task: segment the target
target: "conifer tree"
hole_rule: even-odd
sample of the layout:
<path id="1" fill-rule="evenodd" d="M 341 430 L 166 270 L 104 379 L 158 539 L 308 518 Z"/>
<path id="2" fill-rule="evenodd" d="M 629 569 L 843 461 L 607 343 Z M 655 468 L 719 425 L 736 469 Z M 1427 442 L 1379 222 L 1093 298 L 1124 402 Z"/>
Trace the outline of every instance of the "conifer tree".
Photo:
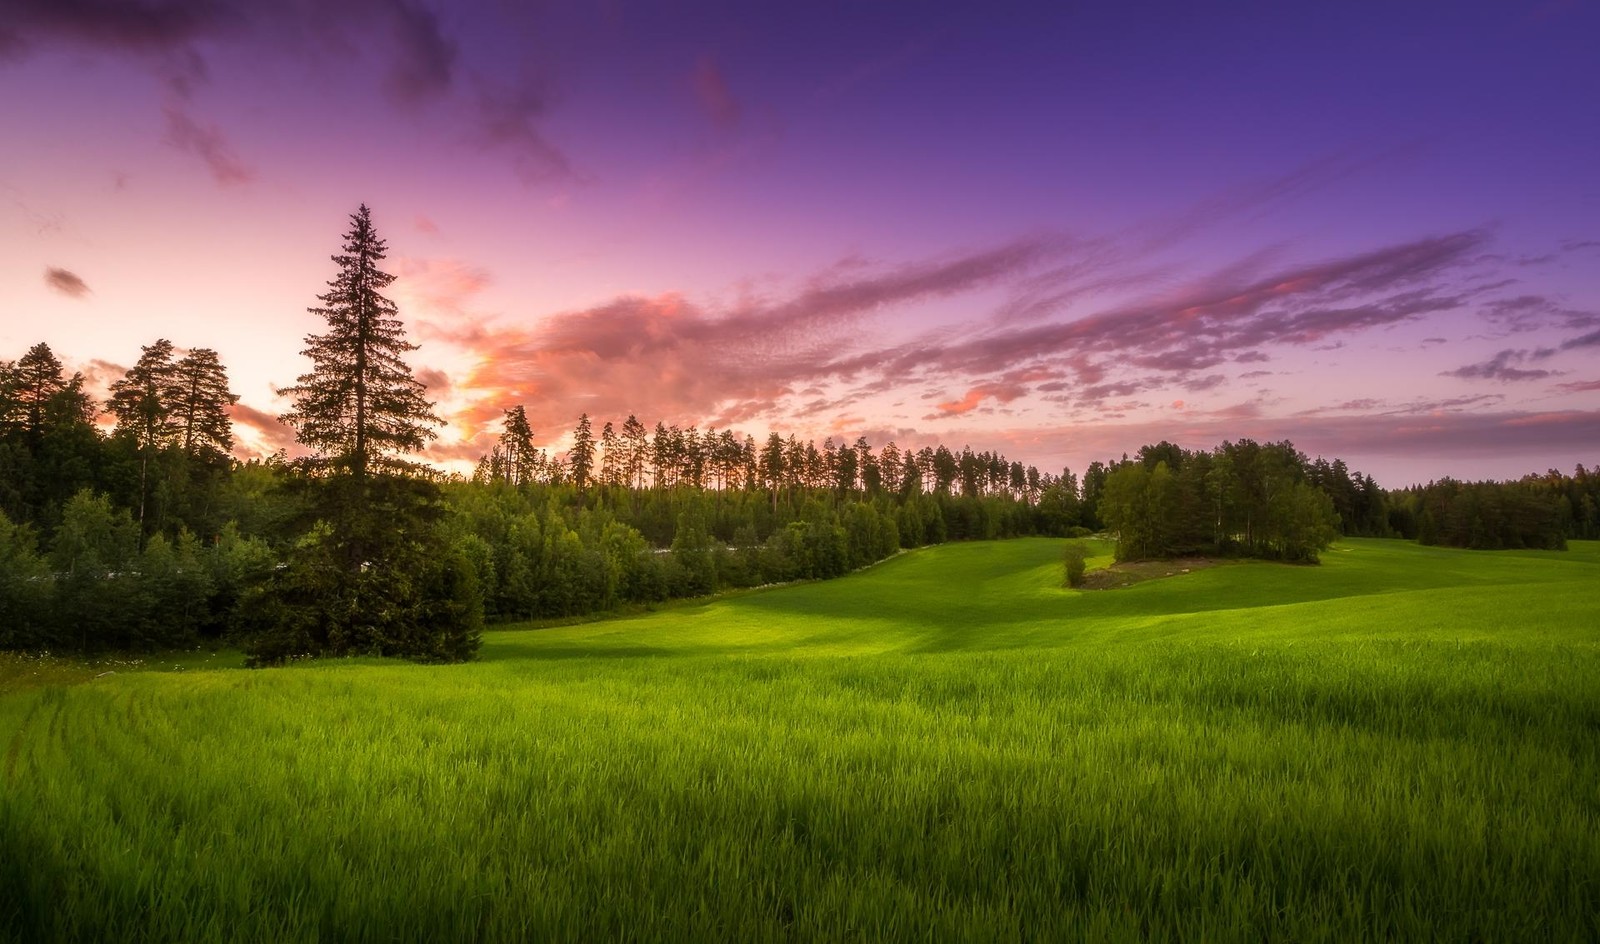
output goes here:
<path id="1" fill-rule="evenodd" d="M 64 373 L 64 369 L 47 344 L 40 342 L 29 349 L 10 369 L 11 395 L 16 422 L 30 438 L 37 439 L 42 433 L 48 421 L 52 399 L 68 391 L 70 385 Z"/>
<path id="2" fill-rule="evenodd" d="M 591 423 L 587 413 L 582 413 L 574 433 L 574 443 L 569 455 L 569 460 L 574 483 L 580 491 L 585 490 L 589 484 L 594 463 L 594 442 Z"/>
<path id="3" fill-rule="evenodd" d="M 140 358 L 121 379 L 111 385 L 107 408 L 117 419 L 116 433 L 131 440 L 139 458 L 139 482 L 136 518 L 142 534 L 145 525 L 148 494 L 149 464 L 152 456 L 173 441 L 176 432 L 171 409 L 177 393 L 173 344 L 165 338 L 143 347 Z"/>
<path id="4" fill-rule="evenodd" d="M 406 341 L 395 304 L 380 293 L 394 278 L 379 268 L 387 247 L 373 230 L 366 205 L 352 215 L 342 254 L 332 257 L 341 269 L 312 312 L 328 320 L 328 332 L 305 339 L 313 367 L 289 392 L 295 407 L 282 419 L 295 428 L 299 441 L 318 452 L 307 468 L 325 474 L 303 480 L 316 521 L 298 543 L 285 568 L 244 607 L 253 633 L 248 649 L 253 664 L 275 663 L 298 655 L 366 653 L 443 661 L 467 659 L 477 650 L 482 618 L 481 596 L 470 566 L 441 523 L 446 511 L 439 488 L 424 477 L 405 474 L 409 468 L 396 455 L 420 449 L 435 434 L 430 427 L 440 423 L 403 356 L 416 347 Z"/>
<path id="5" fill-rule="evenodd" d="M 332 257 L 340 268 L 327 293 L 317 296 L 322 305 L 307 310 L 327 320 L 327 333 L 307 335 L 304 354 L 312 359 L 312 371 L 299 377 L 296 385 L 283 391 L 294 399 L 294 408 L 280 418 L 295 429 L 300 442 L 317 450 L 319 457 L 363 479 L 374 467 L 392 463 L 391 454 L 417 451 L 436 435 L 430 427 L 441 424 L 425 394 L 425 386 L 414 377 L 403 356 L 418 347 L 408 342 L 395 304 L 381 293 L 395 278 L 378 267 L 386 256 L 387 243 L 376 234 L 365 203 L 351 217 L 342 253 Z"/>
<path id="6" fill-rule="evenodd" d="M 534 480 L 537 452 L 532 440 L 532 431 L 527 419 L 524 406 L 520 404 L 505 411 L 502 431 L 499 441 L 499 450 L 501 457 L 501 476 L 512 485 L 527 485 Z"/>
<path id="7" fill-rule="evenodd" d="M 628 481 L 635 489 L 643 489 L 644 473 L 648 456 L 647 434 L 645 428 L 635 415 L 630 414 L 622 428 L 625 456 L 624 470 Z"/>
<path id="8" fill-rule="evenodd" d="M 111 396 L 105 408 L 117 418 L 116 432 L 132 439 L 141 451 L 159 449 L 172 441 L 175 431 L 171 409 L 177 394 L 173 344 L 165 339 L 159 339 L 152 344 L 143 347 L 138 362 L 110 387 Z"/>
<path id="9" fill-rule="evenodd" d="M 225 462 L 233 447 L 234 440 L 227 408 L 238 402 L 239 397 L 230 390 L 226 371 L 214 350 L 207 348 L 194 348 L 178 361 L 174 368 L 175 396 L 172 406 L 173 424 L 178 432 L 184 453 L 191 458 L 200 458 L 210 462 Z"/>
<path id="10" fill-rule="evenodd" d="M 603 427 L 600 443 L 603 456 L 601 474 L 601 481 L 608 486 L 614 486 L 620 484 L 621 478 L 621 462 L 618 453 L 618 439 L 612 423 L 608 420 Z"/>

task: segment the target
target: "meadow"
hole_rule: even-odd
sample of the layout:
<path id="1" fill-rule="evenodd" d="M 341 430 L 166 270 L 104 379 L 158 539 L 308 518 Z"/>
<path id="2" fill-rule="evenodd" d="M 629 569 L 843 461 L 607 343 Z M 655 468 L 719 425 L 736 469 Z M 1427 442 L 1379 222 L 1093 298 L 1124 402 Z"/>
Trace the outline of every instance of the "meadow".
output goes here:
<path id="1" fill-rule="evenodd" d="M 123 664 L 14 660 L 0 664 L 0 935 L 16 940 L 1068 940 L 1600 940 L 1600 542 L 1574 542 L 1569 552 L 1469 552 L 1374 540 L 1344 540 L 1315 567 L 1235 562 L 1109 591 L 1062 590 L 1059 540 L 1026 539 L 925 548 L 838 580 L 780 587 L 580 625 L 491 630 L 476 663 L 439 667 L 354 658 L 252 672 L 206 652 Z"/>

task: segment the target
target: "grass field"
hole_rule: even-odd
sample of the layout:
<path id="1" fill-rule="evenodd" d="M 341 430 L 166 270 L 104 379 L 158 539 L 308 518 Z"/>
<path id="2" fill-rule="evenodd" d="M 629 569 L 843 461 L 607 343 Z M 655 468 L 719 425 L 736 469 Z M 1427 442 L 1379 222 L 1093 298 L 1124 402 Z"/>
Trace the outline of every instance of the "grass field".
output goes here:
<path id="1" fill-rule="evenodd" d="M 1314 568 L 1235 563 L 1113 591 L 1060 590 L 1059 541 L 1026 540 L 929 548 L 837 581 L 761 591 L 628 619 L 487 634 L 481 662 L 443 668 L 360 660 L 247 672 L 198 655 L 131 666 L 0 663 L 0 934 L 22 940 L 798 939 L 1600 940 L 1600 545 L 1577 543 L 1569 553 L 1465 552 L 1378 541 L 1345 541 Z"/>

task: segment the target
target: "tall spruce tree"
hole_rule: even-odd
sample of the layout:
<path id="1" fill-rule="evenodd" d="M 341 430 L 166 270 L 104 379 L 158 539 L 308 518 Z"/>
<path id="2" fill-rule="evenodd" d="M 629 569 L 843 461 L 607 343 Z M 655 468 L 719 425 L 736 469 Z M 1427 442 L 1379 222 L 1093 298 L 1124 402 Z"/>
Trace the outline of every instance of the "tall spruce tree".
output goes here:
<path id="1" fill-rule="evenodd" d="M 358 479 L 364 477 L 376 466 L 390 465 L 395 454 L 418 451 L 436 435 L 431 426 L 442 425 L 425 396 L 425 386 L 414 377 L 403 356 L 418 347 L 407 341 L 396 305 L 381 293 L 395 278 L 378 267 L 386 257 L 386 242 L 377 236 L 365 203 L 351 217 L 342 253 L 331 258 L 340 268 L 327 293 L 318 296 L 321 305 L 307 310 L 327 320 L 327 333 L 307 335 L 304 354 L 312 359 L 312 371 L 299 377 L 296 385 L 283 391 L 294 399 L 294 408 L 280 418 L 296 430 L 298 441 L 315 449 L 322 460 L 346 469 Z"/>
<path id="2" fill-rule="evenodd" d="M 403 356 L 417 347 L 406 341 L 395 304 L 380 293 L 394 278 L 379 268 L 387 247 L 373 229 L 366 205 L 352 215 L 342 254 L 333 257 L 340 271 L 312 312 L 327 319 L 328 332 L 305 339 L 313 367 L 289 392 L 295 408 L 282 417 L 317 454 L 307 467 L 320 474 L 302 480 L 315 519 L 297 545 L 287 567 L 244 609 L 257 628 L 249 648 L 254 664 L 272 663 L 300 655 L 366 653 L 441 661 L 468 659 L 477 649 L 482 619 L 482 600 L 471 567 L 440 523 L 446 511 L 437 485 L 411 471 L 398 455 L 419 449 L 435 435 L 431 427 L 440 423 Z"/>

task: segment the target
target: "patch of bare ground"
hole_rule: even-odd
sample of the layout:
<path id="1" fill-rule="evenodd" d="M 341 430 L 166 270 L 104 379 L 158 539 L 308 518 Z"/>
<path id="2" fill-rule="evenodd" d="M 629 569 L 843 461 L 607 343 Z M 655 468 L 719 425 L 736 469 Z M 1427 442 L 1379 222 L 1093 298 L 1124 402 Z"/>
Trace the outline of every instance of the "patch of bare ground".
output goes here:
<path id="1" fill-rule="evenodd" d="M 1175 576 L 1209 568 L 1222 563 L 1219 559 L 1200 557 L 1187 557 L 1170 560 L 1133 561 L 1116 563 L 1107 568 L 1088 572 L 1080 589 L 1089 590 L 1120 589 L 1149 580 Z"/>

